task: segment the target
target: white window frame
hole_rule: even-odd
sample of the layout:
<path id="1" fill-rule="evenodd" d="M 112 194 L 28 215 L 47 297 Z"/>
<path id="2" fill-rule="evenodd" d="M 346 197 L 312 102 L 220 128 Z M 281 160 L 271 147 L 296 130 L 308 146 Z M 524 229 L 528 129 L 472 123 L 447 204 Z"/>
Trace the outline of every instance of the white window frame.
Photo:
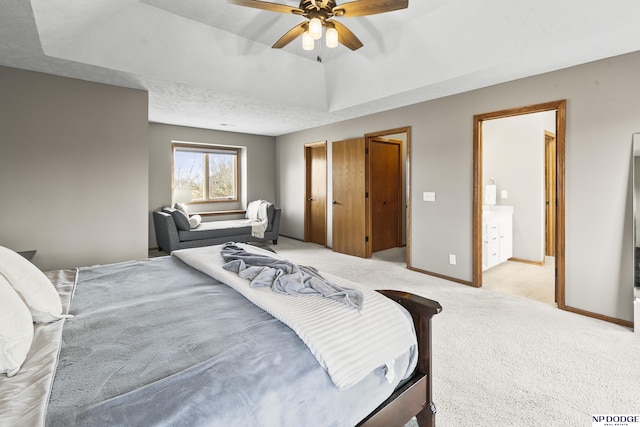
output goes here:
<path id="1" fill-rule="evenodd" d="M 171 170 L 171 176 L 172 200 L 176 201 L 175 174 L 175 156 L 176 152 L 193 152 L 202 154 L 204 157 L 203 166 L 204 178 L 203 199 L 196 199 L 187 202 L 190 204 L 200 204 L 230 202 L 236 202 L 240 200 L 241 185 L 240 178 L 241 174 L 240 167 L 240 161 L 241 149 L 236 147 L 218 146 L 214 145 L 198 144 L 172 143 Z M 209 155 L 218 153 L 234 154 L 234 165 L 235 173 L 233 186 L 234 188 L 234 194 L 230 197 L 218 197 L 210 198 Z"/>

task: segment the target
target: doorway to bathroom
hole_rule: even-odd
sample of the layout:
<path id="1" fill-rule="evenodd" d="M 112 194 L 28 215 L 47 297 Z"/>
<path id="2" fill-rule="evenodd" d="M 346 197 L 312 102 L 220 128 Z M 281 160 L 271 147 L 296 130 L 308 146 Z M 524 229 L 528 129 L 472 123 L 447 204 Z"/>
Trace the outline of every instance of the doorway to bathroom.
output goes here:
<path id="1" fill-rule="evenodd" d="M 564 307 L 564 186 L 565 100 L 493 112 L 474 116 L 474 164 L 473 285 L 521 295 Z"/>

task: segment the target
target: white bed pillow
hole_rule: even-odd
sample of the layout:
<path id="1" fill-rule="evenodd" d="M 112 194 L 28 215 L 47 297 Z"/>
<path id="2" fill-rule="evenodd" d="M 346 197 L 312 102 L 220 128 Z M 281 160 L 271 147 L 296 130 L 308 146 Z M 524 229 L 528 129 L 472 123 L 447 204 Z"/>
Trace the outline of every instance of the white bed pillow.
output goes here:
<path id="1" fill-rule="evenodd" d="M 33 339 L 34 328 L 29 310 L 15 290 L 4 277 L 0 274 L 0 374 L 6 373 L 8 377 L 14 376 L 19 370 L 25 360 Z"/>
<path id="2" fill-rule="evenodd" d="M 58 293 L 53 285 L 43 272 L 29 261 L 17 253 L 7 248 L 0 246 L 0 273 L 13 288 L 22 299 L 31 312 L 33 322 L 37 323 L 54 321 L 67 316 L 62 316 L 62 304 Z"/>

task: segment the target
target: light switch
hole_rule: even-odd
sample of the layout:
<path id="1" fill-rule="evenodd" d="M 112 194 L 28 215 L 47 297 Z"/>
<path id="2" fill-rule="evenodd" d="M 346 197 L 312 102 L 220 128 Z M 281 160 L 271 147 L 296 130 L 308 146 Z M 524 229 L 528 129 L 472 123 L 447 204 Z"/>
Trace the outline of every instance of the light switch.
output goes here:
<path id="1" fill-rule="evenodd" d="M 508 197 L 508 195 L 507 190 L 501 190 L 501 198 L 503 199 L 507 199 Z"/>
<path id="2" fill-rule="evenodd" d="M 436 200 L 436 196 L 435 192 L 423 192 L 423 200 L 426 201 L 434 201 Z"/>

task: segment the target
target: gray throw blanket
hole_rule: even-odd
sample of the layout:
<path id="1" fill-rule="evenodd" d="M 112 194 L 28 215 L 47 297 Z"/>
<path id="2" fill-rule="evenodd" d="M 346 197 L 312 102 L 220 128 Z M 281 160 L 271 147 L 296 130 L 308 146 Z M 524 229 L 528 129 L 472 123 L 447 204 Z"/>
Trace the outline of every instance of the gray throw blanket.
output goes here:
<path id="1" fill-rule="evenodd" d="M 250 287 L 270 287 L 275 293 L 290 294 L 318 294 L 358 309 L 362 309 L 363 299 L 362 292 L 337 285 L 328 281 L 320 275 L 314 267 L 300 266 L 289 261 L 265 255 L 248 252 L 244 249 L 232 243 L 224 244 L 221 254 L 226 263 L 222 268 L 236 273 L 242 278 L 250 280 Z"/>

